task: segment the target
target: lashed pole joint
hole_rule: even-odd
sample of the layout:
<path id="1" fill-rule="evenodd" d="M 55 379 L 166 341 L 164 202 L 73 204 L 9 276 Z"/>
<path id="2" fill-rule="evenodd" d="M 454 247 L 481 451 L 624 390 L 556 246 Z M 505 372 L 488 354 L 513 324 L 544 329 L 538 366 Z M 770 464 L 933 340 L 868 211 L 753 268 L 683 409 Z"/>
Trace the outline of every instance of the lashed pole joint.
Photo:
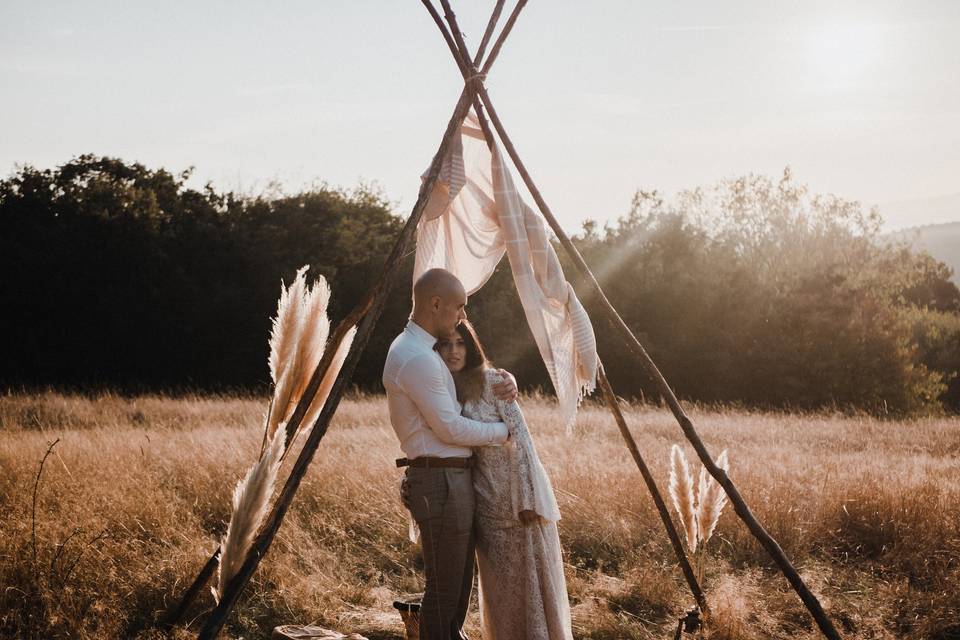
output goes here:
<path id="1" fill-rule="evenodd" d="M 685 435 L 710 475 L 723 487 L 737 514 L 779 567 L 814 619 L 823 635 L 832 640 L 839 640 L 840 636 L 815 596 L 810 591 L 777 542 L 758 521 L 727 474 L 716 465 L 668 383 L 646 351 L 609 301 L 576 247 L 559 225 L 519 157 L 496 112 L 484 87 L 481 83 L 478 88 L 479 97 L 508 153 L 543 215 L 597 298 L 606 318 L 657 385 Z M 461 70 L 469 67 L 468 60 L 454 17 L 450 21 L 453 35 L 461 49 L 451 48 Z M 453 14 L 448 0 L 440 0 L 450 20 Z M 421 0 L 431 9 L 430 0 Z"/>
<path id="2" fill-rule="evenodd" d="M 465 86 L 476 85 L 475 92 L 486 78 L 486 72 L 477 70 L 477 62 L 471 62 L 463 43 L 462 36 L 457 29 L 453 29 L 454 35 L 453 38 L 444 26 L 443 21 L 430 0 L 420 0 L 440 30 L 448 47 L 457 63 L 465 82 Z M 494 138 L 488 122 L 483 113 L 483 106 L 478 96 L 474 95 L 472 104 L 488 146 L 492 149 Z M 499 1 L 487 29 L 495 24 L 494 17 L 502 7 L 503 2 Z M 444 4 L 448 22 L 454 18 L 448 4 Z M 498 43 L 502 41 L 502 33 Z"/>

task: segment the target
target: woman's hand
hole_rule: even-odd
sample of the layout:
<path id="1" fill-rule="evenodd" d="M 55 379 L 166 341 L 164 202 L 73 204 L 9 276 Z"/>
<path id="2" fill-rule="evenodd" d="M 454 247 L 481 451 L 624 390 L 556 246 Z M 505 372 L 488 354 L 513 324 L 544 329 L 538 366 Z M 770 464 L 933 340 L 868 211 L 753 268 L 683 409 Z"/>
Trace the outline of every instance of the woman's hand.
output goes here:
<path id="1" fill-rule="evenodd" d="M 411 509 L 412 499 L 411 500 L 409 480 L 407 476 L 403 474 L 400 485 L 400 495 L 403 505 L 409 510 Z"/>
<path id="2" fill-rule="evenodd" d="M 521 521 L 524 525 L 529 525 L 537 523 L 539 519 L 539 517 L 535 511 L 531 510 L 524 510 L 519 512 L 519 516 Z"/>
<path id="3" fill-rule="evenodd" d="M 516 381 L 513 375 L 503 369 L 496 369 L 501 377 L 500 382 L 491 385 L 491 389 L 496 397 L 500 400 L 510 402 L 516 399 L 518 390 L 517 389 Z"/>

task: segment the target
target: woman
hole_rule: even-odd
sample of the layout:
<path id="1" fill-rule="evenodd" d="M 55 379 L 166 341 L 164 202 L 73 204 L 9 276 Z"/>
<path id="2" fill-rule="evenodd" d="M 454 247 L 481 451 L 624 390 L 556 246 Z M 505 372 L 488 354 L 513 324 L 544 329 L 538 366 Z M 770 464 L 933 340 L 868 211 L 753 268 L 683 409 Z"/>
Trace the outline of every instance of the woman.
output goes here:
<path id="1" fill-rule="evenodd" d="M 477 558 L 479 572 L 481 620 L 484 640 L 572 640 L 571 620 L 556 522 L 560 515 L 550 482 L 540 462 L 522 413 L 516 401 L 506 402 L 495 398 L 490 385 L 499 381 L 500 374 L 490 367 L 474 329 L 468 321 L 462 321 L 452 335 L 437 342 L 436 348 L 453 375 L 464 416 L 478 421 L 505 422 L 511 438 L 504 446 L 476 447 L 473 474 L 476 503 Z"/>

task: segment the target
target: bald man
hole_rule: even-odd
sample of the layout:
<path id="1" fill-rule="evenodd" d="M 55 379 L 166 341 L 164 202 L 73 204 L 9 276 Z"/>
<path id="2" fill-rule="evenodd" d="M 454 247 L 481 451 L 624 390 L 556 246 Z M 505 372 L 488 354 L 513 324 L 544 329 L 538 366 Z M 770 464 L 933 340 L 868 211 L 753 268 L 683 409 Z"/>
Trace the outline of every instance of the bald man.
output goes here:
<path id="1" fill-rule="evenodd" d="M 453 274 L 443 269 L 433 269 L 424 273 L 414 285 L 414 309 L 405 329 L 391 344 L 384 367 L 383 380 L 387 393 L 390 418 L 405 457 L 397 461 L 398 466 L 406 466 L 405 501 L 420 530 L 424 559 L 426 583 L 420 613 L 420 638 L 432 640 L 459 640 L 467 637 L 462 629 L 469 603 L 474 567 L 474 494 L 471 471 L 472 447 L 504 443 L 509 435 L 504 423 L 482 423 L 462 417 L 453 379 L 446 365 L 434 348 L 438 338 L 450 335 L 465 317 L 466 293 L 462 284 Z M 516 396 L 515 380 L 509 375 L 505 384 L 493 390 L 505 400 Z"/>

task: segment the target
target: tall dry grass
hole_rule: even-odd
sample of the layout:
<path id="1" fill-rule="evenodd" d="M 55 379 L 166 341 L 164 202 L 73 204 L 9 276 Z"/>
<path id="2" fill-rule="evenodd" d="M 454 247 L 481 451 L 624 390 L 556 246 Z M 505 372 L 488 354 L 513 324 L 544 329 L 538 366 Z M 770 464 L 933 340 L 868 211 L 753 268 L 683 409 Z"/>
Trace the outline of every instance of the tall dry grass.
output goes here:
<path id="1" fill-rule="evenodd" d="M 156 617 L 178 596 L 223 535 L 229 515 L 231 484 L 258 455 L 267 400 L 221 397 L 103 396 L 91 398 L 50 393 L 0 396 L 0 586 L 0 636 L 23 638 L 151 638 Z M 952 638 L 960 631 L 960 422 L 952 418 L 890 423 L 869 418 L 787 415 L 693 409 L 691 413 L 712 453 L 727 449 L 735 463 L 730 473 L 756 514 L 789 555 L 847 638 Z M 396 444 L 381 397 L 345 400 L 276 540 L 230 620 L 230 635 L 264 639 L 275 624 L 313 621 L 379 638 L 399 638 L 403 627 L 389 604 L 396 595 L 421 589 L 420 558 L 406 538 L 406 520 L 397 496 Z M 662 638 L 670 636 L 676 618 L 691 602 L 648 494 L 605 409 L 586 406 L 574 436 L 566 436 L 549 403 L 528 397 L 523 402 L 542 460 L 554 482 L 564 519 L 559 523 L 577 638 Z M 800 602 L 729 508 L 717 523 L 704 581 L 714 613 L 713 638 L 818 638 Z M 639 406 L 626 414 L 641 449 L 661 487 L 666 490 L 670 446 L 682 438 L 670 414 Z M 62 438 L 47 461 L 38 492 L 36 565 L 32 561 L 31 502 L 36 469 L 50 441 Z M 212 606 L 212 597 L 203 595 L 191 618 Z M 468 623 L 478 638 L 475 614 Z"/>

